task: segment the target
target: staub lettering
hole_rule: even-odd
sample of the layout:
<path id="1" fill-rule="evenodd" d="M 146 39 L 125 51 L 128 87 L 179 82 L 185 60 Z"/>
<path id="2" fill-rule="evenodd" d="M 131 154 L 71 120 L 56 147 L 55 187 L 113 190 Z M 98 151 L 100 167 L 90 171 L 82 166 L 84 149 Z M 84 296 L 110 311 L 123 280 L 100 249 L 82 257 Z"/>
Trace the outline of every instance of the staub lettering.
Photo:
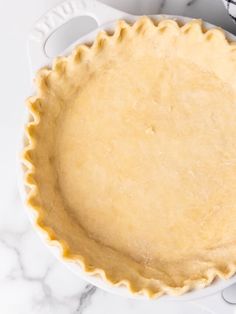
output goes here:
<path id="1" fill-rule="evenodd" d="M 76 13 L 76 9 L 77 9 L 74 1 L 63 3 L 57 7 L 52 11 L 46 15 L 44 19 L 39 21 L 35 27 L 32 33 L 32 38 L 35 40 L 40 41 L 40 42 L 44 40 L 54 28 L 59 26 L 65 22 L 68 18 L 69 17 Z"/>

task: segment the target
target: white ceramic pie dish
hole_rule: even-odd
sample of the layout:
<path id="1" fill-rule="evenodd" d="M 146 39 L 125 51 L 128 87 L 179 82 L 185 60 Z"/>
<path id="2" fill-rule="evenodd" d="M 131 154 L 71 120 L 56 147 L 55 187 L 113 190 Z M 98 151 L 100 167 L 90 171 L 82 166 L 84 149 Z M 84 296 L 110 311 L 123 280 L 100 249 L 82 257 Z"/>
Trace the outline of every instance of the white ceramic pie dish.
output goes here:
<path id="1" fill-rule="evenodd" d="M 78 16 L 90 16 L 97 22 L 98 26 L 96 30 L 78 39 L 64 51 L 60 55 L 67 55 L 76 44 L 81 43 L 87 43 L 93 41 L 100 30 L 113 31 L 117 19 L 124 19 L 133 23 L 138 17 L 116 10 L 96 1 L 90 0 L 85 2 L 81 0 L 70 0 L 62 3 L 48 12 L 38 21 L 30 34 L 29 45 L 29 54 L 31 65 L 32 76 L 33 78 L 37 70 L 43 66 L 51 64 L 52 59 L 46 56 L 45 51 L 45 46 L 48 39 L 59 27 Z M 49 245 L 46 234 L 37 228 L 37 230 L 45 243 L 47 243 L 51 251 L 76 274 L 87 281 L 105 290 L 122 296 L 138 298 L 144 298 L 144 295 L 131 295 L 126 288 L 121 286 L 117 287 L 111 285 L 99 277 L 88 275 L 82 269 L 79 263 L 66 261 L 61 257 L 60 248 L 56 245 Z M 164 296 L 160 299 L 173 300 L 191 300 L 204 297 L 218 292 L 236 282 L 236 275 L 228 280 L 217 280 L 209 287 L 199 290 L 193 291 L 179 297 Z M 24 203 L 26 198 L 27 191 L 24 185 L 24 168 L 20 164 L 19 175 L 19 182 L 21 195 Z M 172 18 L 184 23 L 191 19 L 179 16 L 153 15 L 152 17 L 157 19 Z M 30 217 L 36 228 L 35 219 L 35 214 L 32 210 L 27 208 Z M 232 34 L 227 33 L 228 38 L 235 41 L 236 39 Z M 210 28 L 215 26 L 204 22 L 205 28 Z M 27 110 L 25 110 L 25 122 L 29 119 Z M 23 146 L 24 144 L 25 138 L 23 138 Z M 21 149 L 22 151 L 22 142 Z"/>

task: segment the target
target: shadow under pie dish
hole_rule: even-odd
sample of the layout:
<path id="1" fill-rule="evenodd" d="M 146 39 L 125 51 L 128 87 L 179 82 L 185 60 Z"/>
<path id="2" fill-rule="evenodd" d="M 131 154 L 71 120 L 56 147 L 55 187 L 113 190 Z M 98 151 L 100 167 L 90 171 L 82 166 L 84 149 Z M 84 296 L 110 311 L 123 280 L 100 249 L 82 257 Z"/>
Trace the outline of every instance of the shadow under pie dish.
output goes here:
<path id="1" fill-rule="evenodd" d="M 230 278 L 236 271 L 236 73 L 236 45 L 227 41 L 222 31 L 217 29 L 203 31 L 200 21 L 194 20 L 182 26 L 173 20 L 153 21 L 144 16 L 132 25 L 122 21 L 118 22 L 114 34 L 100 33 L 91 47 L 80 45 L 67 57 L 61 57 L 54 60 L 52 69 L 42 68 L 36 76 L 37 93 L 27 101 L 33 120 L 26 125 L 28 142 L 24 150 L 23 159 L 27 169 L 25 182 L 29 189 L 27 203 L 38 213 L 37 224 L 48 233 L 49 238 L 60 242 L 64 257 L 80 261 L 86 272 L 100 274 L 112 284 L 124 284 L 134 293 L 142 293 L 155 297 L 165 294 L 180 295 L 192 289 L 209 285 L 215 277 Z"/>

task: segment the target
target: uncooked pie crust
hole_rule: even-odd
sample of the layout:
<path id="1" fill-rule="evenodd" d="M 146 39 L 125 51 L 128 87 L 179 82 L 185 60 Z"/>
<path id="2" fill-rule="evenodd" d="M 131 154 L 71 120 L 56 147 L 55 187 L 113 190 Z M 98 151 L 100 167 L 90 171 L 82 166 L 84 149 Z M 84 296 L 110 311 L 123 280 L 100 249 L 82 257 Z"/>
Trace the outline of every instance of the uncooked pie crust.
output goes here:
<path id="1" fill-rule="evenodd" d="M 24 152 L 24 161 L 27 169 L 25 182 L 29 189 L 27 203 L 38 213 L 37 224 L 48 233 L 49 240 L 56 240 L 61 245 L 64 257 L 80 261 L 85 271 L 92 274 L 99 274 L 111 283 L 126 286 L 134 293 L 141 293 L 153 297 L 165 294 L 180 295 L 191 289 L 208 286 L 215 277 L 228 278 L 234 274 L 236 269 L 236 45 L 227 41 L 222 31 L 217 29 L 203 31 L 200 21 L 194 20 L 184 25 L 178 25 L 174 20 L 155 21 L 143 16 L 131 26 L 120 20 L 113 35 L 101 32 L 91 47 L 80 45 L 67 57 L 54 59 L 52 69 L 41 69 L 36 78 L 37 94 L 27 100 L 33 118 L 26 128 L 28 140 Z"/>

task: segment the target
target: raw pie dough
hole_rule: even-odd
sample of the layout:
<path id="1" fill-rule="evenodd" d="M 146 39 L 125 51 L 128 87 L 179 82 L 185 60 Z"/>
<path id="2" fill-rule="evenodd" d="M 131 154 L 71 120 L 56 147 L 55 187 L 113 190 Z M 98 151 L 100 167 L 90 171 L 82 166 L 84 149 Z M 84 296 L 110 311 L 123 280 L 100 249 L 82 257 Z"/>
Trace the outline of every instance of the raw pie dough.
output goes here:
<path id="1" fill-rule="evenodd" d="M 178 295 L 196 287 L 203 287 L 211 283 L 215 276 L 226 278 L 235 274 L 236 256 L 236 45 L 228 43 L 220 30 L 213 29 L 203 33 L 200 21 L 193 21 L 181 27 L 175 21 L 165 20 L 158 23 L 144 17 L 131 26 L 122 21 L 118 23 L 114 34 L 100 33 L 92 47 L 78 46 L 69 57 L 55 59 L 52 69 L 42 69 L 37 76 L 37 95 L 27 100 L 34 120 L 27 125 L 28 142 L 23 156 L 27 167 L 26 183 L 29 187 L 28 202 L 38 213 L 38 225 L 48 232 L 49 238 L 60 242 L 64 257 L 79 260 L 87 272 L 98 273 L 111 282 L 127 285 L 132 292 L 144 293 L 153 297 L 166 293 Z"/>

